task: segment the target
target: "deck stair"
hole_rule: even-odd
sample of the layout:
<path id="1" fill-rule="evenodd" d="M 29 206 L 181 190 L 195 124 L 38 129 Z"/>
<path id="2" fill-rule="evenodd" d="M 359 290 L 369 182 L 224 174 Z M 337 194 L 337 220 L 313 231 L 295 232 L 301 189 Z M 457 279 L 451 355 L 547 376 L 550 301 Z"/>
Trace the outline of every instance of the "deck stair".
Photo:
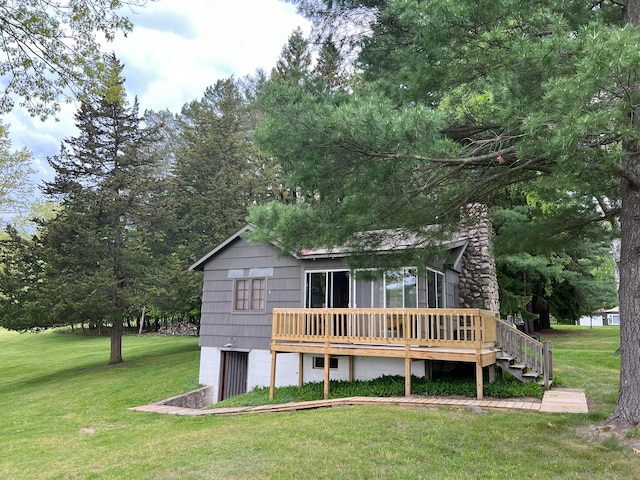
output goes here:
<path id="1" fill-rule="evenodd" d="M 517 379 L 523 382 L 537 381 L 548 389 L 553 381 L 553 373 L 552 350 L 551 342 L 542 343 L 527 335 L 502 320 L 497 320 L 496 363 L 502 370 L 508 372 Z"/>

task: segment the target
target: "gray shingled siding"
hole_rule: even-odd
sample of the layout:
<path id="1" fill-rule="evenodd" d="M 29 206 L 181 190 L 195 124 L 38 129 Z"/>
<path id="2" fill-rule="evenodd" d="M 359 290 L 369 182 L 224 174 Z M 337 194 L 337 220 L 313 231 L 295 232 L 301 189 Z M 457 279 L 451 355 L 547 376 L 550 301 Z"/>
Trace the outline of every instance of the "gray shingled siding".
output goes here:
<path id="1" fill-rule="evenodd" d="M 424 275 L 418 275 L 417 286 L 418 303 L 417 308 L 427 308 L 427 292 L 426 287 L 427 283 Z"/>
<path id="2" fill-rule="evenodd" d="M 459 304 L 458 283 L 459 277 L 458 273 L 452 270 L 445 270 L 445 294 L 446 292 L 445 306 L 448 308 L 458 308 Z"/>
<path id="3" fill-rule="evenodd" d="M 220 348 L 232 343 L 234 349 L 269 349 L 271 333 L 272 308 L 299 308 L 304 306 L 304 271 L 346 270 L 345 262 L 343 258 L 308 260 L 300 260 L 290 256 L 280 256 L 278 250 L 272 245 L 253 245 L 242 239 L 237 239 L 220 251 L 204 265 L 203 295 L 200 334 L 200 346 Z M 234 278 L 250 278 L 251 269 L 269 273 L 266 285 L 266 308 L 264 312 L 233 312 Z M 456 293 L 457 273 L 448 270 L 445 275 L 446 289 L 446 297 L 445 302 L 447 307 L 456 307 Z M 418 281 L 419 307 L 426 307 L 426 280 L 423 274 Z"/>
<path id="4" fill-rule="evenodd" d="M 306 271 L 323 270 L 347 270 L 345 262 L 343 258 L 337 258 L 335 259 L 328 259 L 306 260 L 302 262 Z"/>
<path id="5" fill-rule="evenodd" d="M 276 248 L 271 245 L 252 245 L 242 239 L 238 239 L 216 254 L 215 258 L 205 264 L 204 270 L 203 297 L 200 334 L 200 346 L 223 348 L 227 344 L 232 343 L 234 349 L 269 349 L 271 333 L 271 312 L 274 307 L 296 308 L 301 306 L 303 283 L 302 279 L 303 271 L 299 261 L 292 257 L 280 257 Z M 266 308 L 264 313 L 252 312 L 233 312 L 233 298 L 234 278 L 229 278 L 231 269 L 234 275 L 239 275 L 243 278 L 249 278 L 250 269 L 271 269 L 272 276 L 267 277 L 266 290 Z"/>

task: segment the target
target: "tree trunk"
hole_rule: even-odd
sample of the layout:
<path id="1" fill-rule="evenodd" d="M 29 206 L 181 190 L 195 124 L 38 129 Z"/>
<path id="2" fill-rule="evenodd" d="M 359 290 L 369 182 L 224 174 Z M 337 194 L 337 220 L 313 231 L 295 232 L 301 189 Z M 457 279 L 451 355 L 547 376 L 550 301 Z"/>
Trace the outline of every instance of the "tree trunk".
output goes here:
<path id="1" fill-rule="evenodd" d="M 619 291 L 620 309 L 620 347 L 621 363 L 619 397 L 616 409 L 607 422 L 624 426 L 635 426 L 640 423 L 640 294 L 640 226 L 640 190 L 626 180 L 622 180 L 621 239 L 620 266 L 620 287 Z M 635 172 L 640 160 L 638 153 L 629 154 L 624 169 L 629 172 Z"/>
<path id="2" fill-rule="evenodd" d="M 617 407 L 606 423 L 614 424 L 624 427 L 633 427 L 640 424 L 640 252 L 640 187 L 628 179 L 622 178 L 621 193 L 622 206 L 620 218 L 621 226 L 621 240 L 619 269 L 620 277 L 619 295 L 620 309 L 620 350 L 621 362 L 619 396 Z M 627 154 L 622 166 L 623 171 L 628 173 L 631 178 L 637 178 L 640 161 L 639 142 L 632 141 L 623 143 L 624 150 Z M 640 0 L 628 0 L 624 13 L 623 23 L 640 26 Z M 636 129 L 640 129 L 640 121 L 632 111 L 630 115 L 630 121 Z"/>
<path id="3" fill-rule="evenodd" d="M 122 344 L 123 326 L 123 322 L 121 318 L 113 321 L 111 333 L 111 343 L 109 365 L 123 363 L 122 352 Z"/>
<path id="4" fill-rule="evenodd" d="M 141 335 L 143 331 L 144 327 L 145 320 L 146 306 L 143 306 L 143 307 L 140 319 L 139 320 L 139 330 L 138 334 Z"/>

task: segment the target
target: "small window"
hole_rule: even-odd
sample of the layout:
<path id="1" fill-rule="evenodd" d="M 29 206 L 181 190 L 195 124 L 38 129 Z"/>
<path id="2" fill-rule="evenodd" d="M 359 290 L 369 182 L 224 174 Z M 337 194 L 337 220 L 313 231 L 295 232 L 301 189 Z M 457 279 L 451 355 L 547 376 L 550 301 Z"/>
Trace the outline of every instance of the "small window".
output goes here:
<path id="1" fill-rule="evenodd" d="M 239 311 L 265 311 L 266 286 L 266 279 L 239 279 L 235 282 L 234 305 L 234 310 Z"/>
<path id="2" fill-rule="evenodd" d="M 251 310 L 265 310 L 265 287 L 266 281 L 263 279 L 253 279 L 251 282 Z"/>
<path id="3" fill-rule="evenodd" d="M 324 359 L 324 357 L 313 357 L 313 368 L 316 369 L 324 369 L 325 364 Z M 330 357 L 329 366 L 330 369 L 338 369 L 338 358 L 336 357 Z"/>

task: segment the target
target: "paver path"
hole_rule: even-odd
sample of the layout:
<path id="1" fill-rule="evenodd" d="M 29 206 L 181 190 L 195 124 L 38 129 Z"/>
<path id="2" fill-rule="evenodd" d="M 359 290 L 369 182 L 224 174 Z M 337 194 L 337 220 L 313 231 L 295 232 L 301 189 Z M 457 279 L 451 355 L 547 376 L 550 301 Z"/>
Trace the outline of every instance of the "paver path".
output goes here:
<path id="1" fill-rule="evenodd" d="M 214 415 L 237 415 L 253 413 L 279 412 L 353 405 L 375 404 L 409 406 L 451 406 L 498 410 L 524 410 L 546 412 L 579 413 L 587 413 L 588 409 L 585 395 L 583 390 L 575 389 L 552 389 L 545 393 L 542 401 L 527 401 L 515 399 L 506 400 L 488 399 L 464 399 L 444 397 L 422 397 L 418 396 L 404 397 L 354 397 L 304 402 L 300 402 L 252 407 L 197 409 L 170 406 L 159 403 L 130 408 L 135 411 L 193 416 Z"/>

